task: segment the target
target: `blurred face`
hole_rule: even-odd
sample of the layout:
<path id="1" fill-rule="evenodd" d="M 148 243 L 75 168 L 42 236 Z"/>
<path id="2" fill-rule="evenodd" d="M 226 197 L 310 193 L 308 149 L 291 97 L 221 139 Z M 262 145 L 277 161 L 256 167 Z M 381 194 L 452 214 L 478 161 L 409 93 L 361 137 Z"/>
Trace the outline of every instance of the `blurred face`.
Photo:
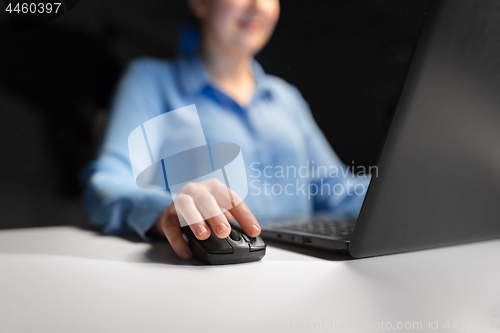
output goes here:
<path id="1" fill-rule="evenodd" d="M 203 31 L 204 38 L 211 38 L 222 47 L 232 50 L 251 54 L 255 54 L 264 46 L 271 36 L 279 16 L 279 0 L 190 0 L 190 5 L 195 16 L 200 20 Z"/>

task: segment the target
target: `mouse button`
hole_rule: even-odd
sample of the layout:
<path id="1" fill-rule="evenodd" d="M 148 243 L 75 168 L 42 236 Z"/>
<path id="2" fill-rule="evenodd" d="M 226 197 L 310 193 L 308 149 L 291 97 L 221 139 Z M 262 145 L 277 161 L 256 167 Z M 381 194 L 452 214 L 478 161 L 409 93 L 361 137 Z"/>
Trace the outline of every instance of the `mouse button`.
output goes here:
<path id="1" fill-rule="evenodd" d="M 250 237 L 250 252 L 262 250 L 266 248 L 266 246 L 264 242 L 261 237 Z"/>
<path id="2" fill-rule="evenodd" d="M 244 251 L 247 252 L 249 251 L 249 243 L 246 243 L 240 236 L 240 239 L 238 241 L 234 240 L 229 237 L 226 238 L 226 239 L 229 244 L 234 248 L 235 253 L 238 252 Z"/>
<path id="3" fill-rule="evenodd" d="M 207 240 L 200 240 L 195 237 L 193 233 L 189 227 L 183 227 L 182 230 L 190 239 L 190 244 L 194 242 L 200 245 L 207 253 L 216 254 L 231 254 L 234 252 L 233 249 L 225 239 L 220 239 L 212 232 Z"/>
<path id="4" fill-rule="evenodd" d="M 245 242 L 250 243 L 250 238 L 245 234 L 241 234 L 241 236 L 244 240 Z"/>
<path id="5" fill-rule="evenodd" d="M 183 233 L 190 236 L 195 237 L 194 234 L 189 226 L 182 226 L 181 229 L 182 233 Z"/>
<path id="6" fill-rule="evenodd" d="M 209 238 L 200 242 L 200 243 L 207 251 L 207 252 L 215 254 L 230 254 L 234 252 L 232 247 L 231 246 L 225 239 L 222 239 L 218 238 L 212 231 Z"/>
<path id="7" fill-rule="evenodd" d="M 229 235 L 230 238 L 235 241 L 240 241 L 240 238 L 241 240 L 240 234 L 237 230 L 233 229 L 232 229 Z"/>

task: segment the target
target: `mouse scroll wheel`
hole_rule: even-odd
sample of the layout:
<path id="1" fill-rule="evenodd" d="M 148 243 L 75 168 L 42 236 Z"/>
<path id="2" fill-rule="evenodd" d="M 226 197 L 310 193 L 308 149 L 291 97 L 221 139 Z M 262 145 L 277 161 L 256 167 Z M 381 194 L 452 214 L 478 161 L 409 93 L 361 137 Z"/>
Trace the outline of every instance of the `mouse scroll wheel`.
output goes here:
<path id="1" fill-rule="evenodd" d="M 232 229 L 229 235 L 230 238 L 235 241 L 240 241 L 241 237 L 239 232 L 233 229 Z"/>

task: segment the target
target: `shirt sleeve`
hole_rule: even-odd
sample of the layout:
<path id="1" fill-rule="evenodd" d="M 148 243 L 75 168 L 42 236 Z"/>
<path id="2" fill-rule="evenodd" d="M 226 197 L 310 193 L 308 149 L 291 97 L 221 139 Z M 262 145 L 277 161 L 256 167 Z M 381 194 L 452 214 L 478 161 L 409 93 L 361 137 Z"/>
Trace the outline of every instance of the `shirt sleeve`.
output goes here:
<path id="1" fill-rule="evenodd" d="M 317 193 L 314 197 L 314 207 L 316 212 L 325 211 L 335 218 L 356 218 L 360 211 L 371 177 L 367 174 L 360 176 L 355 175 L 352 171 L 352 165 L 350 168 L 342 162 L 332 148 L 312 116 L 309 106 L 297 89 L 293 87 L 294 93 L 298 107 L 298 120 L 303 130 L 303 134 L 308 151 L 311 180 L 312 191 Z"/>
<path id="2" fill-rule="evenodd" d="M 161 87 L 156 80 L 157 71 L 152 67 L 148 60 L 137 60 L 132 62 L 119 83 L 112 106 L 110 117 L 98 158 L 83 170 L 81 178 L 84 184 L 83 205 L 91 223 L 99 227 L 107 234 L 120 234 L 134 231 L 145 240 L 146 233 L 153 225 L 163 210 L 171 204 L 172 198 L 169 192 L 162 190 L 142 189 L 136 185 L 132 172 L 128 150 L 128 135 L 138 126 L 150 119 L 162 113 Z"/>

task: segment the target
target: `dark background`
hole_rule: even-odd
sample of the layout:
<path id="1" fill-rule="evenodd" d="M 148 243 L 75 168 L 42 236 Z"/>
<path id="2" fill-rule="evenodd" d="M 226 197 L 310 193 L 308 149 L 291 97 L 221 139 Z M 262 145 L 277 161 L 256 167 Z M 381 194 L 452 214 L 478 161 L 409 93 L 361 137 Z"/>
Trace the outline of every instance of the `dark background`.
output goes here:
<path id="1" fill-rule="evenodd" d="M 80 0 L 77 6 L 66 14 L 39 27 L 14 33 L 4 30 L 0 36 L 0 228 L 7 228 L 66 224 L 85 225 L 85 217 L 79 203 L 80 186 L 78 182 L 78 172 L 94 155 L 106 118 L 110 99 L 119 76 L 130 60 L 138 56 L 171 57 L 176 54 L 178 29 L 191 21 L 184 0 Z M 298 87 L 309 104 L 317 122 L 344 163 L 359 166 L 375 165 L 403 85 L 417 40 L 431 0 L 322 0 L 302 1 L 282 0 L 281 17 L 273 37 L 268 45 L 257 57 L 267 73 L 279 76 Z M 7 22 L 0 2 L 0 28 Z"/>

